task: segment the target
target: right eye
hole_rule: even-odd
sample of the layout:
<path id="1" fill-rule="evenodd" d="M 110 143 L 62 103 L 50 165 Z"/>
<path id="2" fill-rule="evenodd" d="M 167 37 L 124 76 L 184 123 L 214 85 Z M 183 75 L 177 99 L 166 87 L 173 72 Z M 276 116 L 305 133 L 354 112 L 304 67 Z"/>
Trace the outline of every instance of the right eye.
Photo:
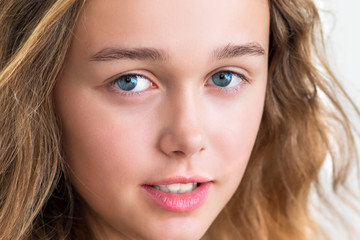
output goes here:
<path id="1" fill-rule="evenodd" d="M 130 92 L 139 92 L 144 91 L 149 88 L 152 84 L 150 80 L 149 80 L 145 77 L 141 75 L 133 74 L 126 74 L 128 75 L 123 75 L 119 77 L 115 80 L 113 82 L 114 85 L 119 88 L 123 91 Z"/>

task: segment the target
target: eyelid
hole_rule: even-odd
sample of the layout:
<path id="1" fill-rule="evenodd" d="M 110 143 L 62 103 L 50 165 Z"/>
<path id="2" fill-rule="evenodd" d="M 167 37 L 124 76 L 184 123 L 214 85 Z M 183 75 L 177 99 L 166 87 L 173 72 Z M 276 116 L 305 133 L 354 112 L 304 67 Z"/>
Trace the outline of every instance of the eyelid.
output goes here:
<path id="1" fill-rule="evenodd" d="M 248 72 L 240 68 L 236 67 L 220 67 L 222 68 L 218 68 L 207 75 L 207 79 L 206 77 L 205 80 L 204 86 L 209 88 L 213 93 L 222 97 L 234 96 L 245 87 L 246 87 L 253 82 L 252 81 Z M 220 73 L 222 72 L 227 72 L 238 76 L 243 81 L 241 81 L 237 84 L 233 86 L 226 86 L 224 87 L 218 86 L 214 83 L 212 77 L 216 74 Z M 213 82 L 212 84 L 208 84 L 209 80 Z"/>
<path id="2" fill-rule="evenodd" d="M 111 77 L 106 81 L 111 90 L 116 93 L 119 94 L 127 96 L 137 95 L 141 95 L 145 93 L 150 89 L 153 89 L 158 87 L 156 83 L 151 79 L 153 79 L 152 75 L 151 77 L 147 76 L 152 74 L 146 73 L 142 73 L 145 71 L 141 71 L 137 70 L 135 71 L 129 71 L 118 74 Z M 139 91 L 126 91 L 117 86 L 117 82 L 119 78 L 120 78 L 125 76 L 135 76 L 143 78 L 150 82 L 150 86 L 147 89 Z"/>
<path id="3" fill-rule="evenodd" d="M 234 66 L 226 66 L 228 67 L 224 67 L 216 68 L 216 69 L 212 71 L 206 76 L 205 81 L 206 83 L 210 78 L 217 73 L 222 72 L 229 72 L 237 75 L 247 82 L 247 83 L 251 83 L 251 77 L 247 71 L 241 68 Z"/>
<path id="4" fill-rule="evenodd" d="M 156 85 L 157 85 L 155 80 L 157 79 L 156 77 L 151 71 L 142 69 L 135 69 L 133 70 L 129 70 L 115 74 L 105 80 L 104 83 L 108 82 L 107 83 L 115 81 L 117 79 L 122 76 L 130 75 L 134 75 L 143 77 L 147 79 Z"/>
<path id="5" fill-rule="evenodd" d="M 211 86 L 215 85 L 215 87 L 222 88 L 233 88 L 237 86 L 231 87 L 223 87 L 217 86 L 214 84 L 208 84 L 207 85 L 208 81 L 213 81 L 212 78 L 214 75 L 223 72 L 225 72 L 233 74 L 237 76 L 247 83 L 251 83 L 250 77 L 245 73 L 241 73 L 245 71 L 240 71 L 238 68 L 234 69 L 234 67 L 230 67 L 226 68 L 219 68 L 213 71 L 205 78 L 205 82 L 204 85 L 207 86 Z"/>
<path id="6" fill-rule="evenodd" d="M 124 95 L 129 97 L 134 96 L 142 95 L 148 92 L 149 89 L 159 88 L 158 84 L 153 79 L 157 80 L 153 73 L 146 70 L 131 70 L 121 73 L 117 74 L 109 78 L 105 81 L 112 91 L 118 94 Z M 218 89 L 223 92 L 235 92 L 239 90 L 245 85 L 251 83 L 251 79 L 247 71 L 242 69 L 238 67 L 229 66 L 225 67 L 218 68 L 208 74 L 205 80 L 204 86 L 212 86 Z M 120 77 L 129 75 L 138 76 L 144 78 L 150 82 L 150 87 L 144 90 L 138 91 L 126 91 L 117 86 L 117 81 Z M 214 84 L 207 84 L 208 81 L 212 81 L 212 76 L 221 72 L 228 72 L 236 75 L 241 78 L 245 82 L 240 82 L 238 85 L 230 87 L 221 87 Z"/>

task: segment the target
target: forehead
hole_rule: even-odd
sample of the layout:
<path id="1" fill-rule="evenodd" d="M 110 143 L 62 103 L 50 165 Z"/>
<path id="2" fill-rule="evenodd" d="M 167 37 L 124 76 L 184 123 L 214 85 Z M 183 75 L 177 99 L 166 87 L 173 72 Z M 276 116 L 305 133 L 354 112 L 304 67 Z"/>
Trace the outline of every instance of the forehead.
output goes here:
<path id="1" fill-rule="evenodd" d="M 171 51 L 176 49 L 180 51 L 184 51 L 190 47 L 199 51 L 211 47 L 226 43 L 244 43 L 256 41 L 267 49 L 269 30 L 269 13 L 268 0 L 144 0 L 89 0 L 86 4 L 81 15 L 75 31 L 76 40 L 90 52 L 94 52 L 106 46 L 147 47 L 162 48 Z"/>

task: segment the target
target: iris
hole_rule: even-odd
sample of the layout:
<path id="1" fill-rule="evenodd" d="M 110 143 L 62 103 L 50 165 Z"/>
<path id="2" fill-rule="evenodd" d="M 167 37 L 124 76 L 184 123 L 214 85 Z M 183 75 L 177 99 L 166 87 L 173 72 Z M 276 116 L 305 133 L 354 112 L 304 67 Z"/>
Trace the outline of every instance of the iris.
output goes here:
<path id="1" fill-rule="evenodd" d="M 121 76 L 116 80 L 116 84 L 117 84 L 119 88 L 125 91 L 130 91 L 134 89 L 137 85 L 139 76 L 135 75 L 124 75 L 126 76 Z"/>
<path id="2" fill-rule="evenodd" d="M 218 72 L 211 77 L 214 84 L 220 87 L 224 87 L 228 86 L 231 82 L 232 81 L 233 73 L 231 72 Z"/>

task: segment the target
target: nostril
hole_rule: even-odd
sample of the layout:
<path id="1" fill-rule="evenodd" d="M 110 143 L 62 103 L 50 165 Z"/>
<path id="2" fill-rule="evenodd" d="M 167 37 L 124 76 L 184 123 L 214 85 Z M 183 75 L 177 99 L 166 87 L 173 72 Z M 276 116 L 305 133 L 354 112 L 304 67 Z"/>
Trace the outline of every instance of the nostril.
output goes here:
<path id="1" fill-rule="evenodd" d="M 185 156 L 185 153 L 181 151 L 174 151 L 173 154 L 177 156 Z"/>
<path id="2" fill-rule="evenodd" d="M 189 155 L 188 153 L 184 151 L 178 150 L 172 152 L 172 155 L 179 157 L 188 157 L 193 155 L 194 153 L 199 152 L 205 151 L 207 149 L 204 147 L 202 147 L 198 150 L 200 151 L 193 151 L 195 152 L 189 151 Z"/>

